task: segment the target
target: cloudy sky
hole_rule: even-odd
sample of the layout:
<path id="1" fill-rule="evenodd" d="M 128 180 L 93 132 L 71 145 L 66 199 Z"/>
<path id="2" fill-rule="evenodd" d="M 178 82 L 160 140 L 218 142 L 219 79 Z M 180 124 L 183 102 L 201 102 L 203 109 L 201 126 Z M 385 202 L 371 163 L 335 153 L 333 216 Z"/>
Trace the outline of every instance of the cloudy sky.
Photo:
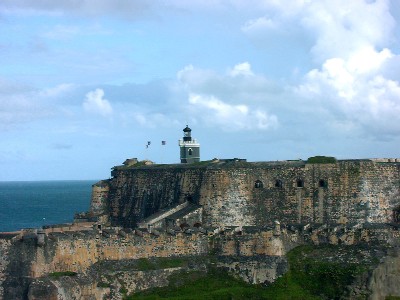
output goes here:
<path id="1" fill-rule="evenodd" d="M 95 179 L 109 178 L 111 166 L 121 164 L 126 158 L 136 157 L 162 163 L 175 163 L 179 161 L 178 141 L 187 123 L 192 129 L 192 134 L 201 143 L 201 159 L 240 157 L 253 161 L 262 161 L 306 158 L 316 155 L 334 156 L 340 158 L 400 157 L 400 2 L 396 0 L 253 0 L 174 0 L 168 1 L 114 0 L 1 0 L 0 6 L 0 180 Z M 147 150 L 146 141 L 152 141 Z"/>

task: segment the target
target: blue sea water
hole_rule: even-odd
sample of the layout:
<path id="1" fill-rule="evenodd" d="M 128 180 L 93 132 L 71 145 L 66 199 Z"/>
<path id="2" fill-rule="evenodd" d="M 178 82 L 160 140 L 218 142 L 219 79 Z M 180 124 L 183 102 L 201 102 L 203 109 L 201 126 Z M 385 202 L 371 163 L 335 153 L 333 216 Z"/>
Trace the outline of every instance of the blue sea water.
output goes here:
<path id="1" fill-rule="evenodd" d="M 0 232 L 5 231 L 12 231 L 19 230 L 23 228 L 36 228 L 47 225 L 72 222 L 75 213 L 80 212 L 87 211 L 90 205 L 91 187 L 97 180 L 92 181 L 57 181 L 7 182 L 0 182 Z"/>

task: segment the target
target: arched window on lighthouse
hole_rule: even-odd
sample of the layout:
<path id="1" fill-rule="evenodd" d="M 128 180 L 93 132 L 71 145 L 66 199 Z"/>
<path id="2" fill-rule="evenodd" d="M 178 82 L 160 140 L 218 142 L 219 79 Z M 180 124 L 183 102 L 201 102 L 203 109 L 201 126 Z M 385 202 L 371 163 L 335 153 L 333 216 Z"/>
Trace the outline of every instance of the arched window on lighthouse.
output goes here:
<path id="1" fill-rule="evenodd" d="M 193 153 L 193 151 L 190 147 L 188 150 L 188 155 L 192 155 Z"/>

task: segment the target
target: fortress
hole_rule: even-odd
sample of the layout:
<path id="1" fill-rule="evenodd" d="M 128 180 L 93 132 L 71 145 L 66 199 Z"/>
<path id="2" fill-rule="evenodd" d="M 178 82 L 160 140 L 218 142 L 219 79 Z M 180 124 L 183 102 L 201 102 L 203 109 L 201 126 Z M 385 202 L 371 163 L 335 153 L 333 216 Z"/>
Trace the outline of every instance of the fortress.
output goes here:
<path id="1" fill-rule="evenodd" d="M 93 187 L 90 211 L 76 215 L 74 224 L 48 226 L 40 230 L 25 230 L 0 236 L 0 299 L 41 299 L 46 292 L 54 299 L 121 299 L 123 294 L 131 294 L 148 288 L 167 285 L 170 274 L 195 269 L 205 269 L 210 256 L 217 257 L 217 265 L 252 283 L 270 283 L 287 271 L 286 252 L 299 245 L 337 244 L 352 245 L 375 242 L 397 250 L 399 240 L 400 212 L 400 159 L 337 160 L 324 157 L 311 158 L 306 161 L 248 162 L 244 159 L 214 159 L 210 161 L 200 161 L 200 144 L 191 137 L 191 128 L 185 127 L 183 139 L 179 141 L 181 163 L 164 165 L 130 159 L 112 169 L 111 179 L 99 181 Z M 386 255 L 368 280 L 369 299 L 383 299 L 388 295 L 400 295 L 400 286 L 392 283 L 400 280 L 400 258 L 396 255 Z M 141 270 L 136 263 L 142 259 L 179 258 L 186 262 L 173 267 L 160 267 L 155 270 Z M 75 276 L 56 279 L 49 275 L 65 271 L 74 272 Z M 378 276 L 389 276 L 381 281 Z"/>

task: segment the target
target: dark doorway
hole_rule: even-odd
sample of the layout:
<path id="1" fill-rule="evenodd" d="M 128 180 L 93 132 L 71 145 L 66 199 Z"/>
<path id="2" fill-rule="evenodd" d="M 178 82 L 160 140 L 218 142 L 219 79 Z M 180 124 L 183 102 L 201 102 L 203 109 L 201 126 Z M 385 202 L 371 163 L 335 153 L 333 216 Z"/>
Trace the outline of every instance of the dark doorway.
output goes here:
<path id="1" fill-rule="evenodd" d="M 400 223 L 400 206 L 399 206 L 393 210 L 393 222 L 396 223 Z"/>
<path id="2" fill-rule="evenodd" d="M 304 186 L 304 181 L 302 179 L 298 179 L 296 183 L 297 187 L 299 188 L 303 188 Z"/>
<path id="3" fill-rule="evenodd" d="M 275 181 L 275 187 L 278 188 L 282 188 L 283 187 L 283 183 L 281 179 L 280 181 L 279 179 Z"/>

